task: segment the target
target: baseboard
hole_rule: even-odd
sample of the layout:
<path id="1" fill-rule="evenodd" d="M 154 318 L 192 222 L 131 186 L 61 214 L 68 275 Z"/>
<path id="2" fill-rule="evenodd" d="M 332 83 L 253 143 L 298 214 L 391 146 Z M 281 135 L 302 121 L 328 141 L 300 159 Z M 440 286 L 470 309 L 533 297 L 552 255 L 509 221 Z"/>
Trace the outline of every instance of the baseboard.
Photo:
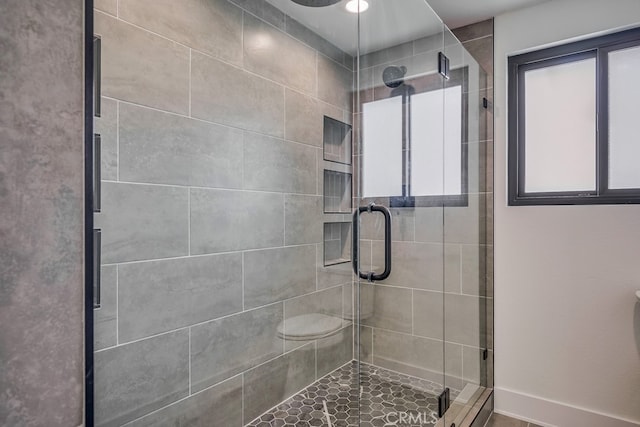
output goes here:
<path id="1" fill-rule="evenodd" d="M 563 403 L 552 401 L 523 393 L 501 388 L 494 388 L 494 412 L 520 419 L 546 427 L 636 427 L 640 426 L 640 421 L 635 421 L 623 419 L 610 415 L 597 412 Z"/>

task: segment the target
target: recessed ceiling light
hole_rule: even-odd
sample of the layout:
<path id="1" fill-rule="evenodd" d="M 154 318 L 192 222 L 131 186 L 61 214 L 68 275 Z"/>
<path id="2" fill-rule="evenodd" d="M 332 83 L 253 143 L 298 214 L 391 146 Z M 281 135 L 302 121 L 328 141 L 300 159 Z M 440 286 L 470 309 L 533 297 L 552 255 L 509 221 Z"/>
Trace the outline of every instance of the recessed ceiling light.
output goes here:
<path id="1" fill-rule="evenodd" d="M 369 6 L 368 2 L 365 0 L 351 0 L 347 2 L 346 6 L 346 10 L 352 13 L 356 13 L 363 12 L 367 10 Z"/>

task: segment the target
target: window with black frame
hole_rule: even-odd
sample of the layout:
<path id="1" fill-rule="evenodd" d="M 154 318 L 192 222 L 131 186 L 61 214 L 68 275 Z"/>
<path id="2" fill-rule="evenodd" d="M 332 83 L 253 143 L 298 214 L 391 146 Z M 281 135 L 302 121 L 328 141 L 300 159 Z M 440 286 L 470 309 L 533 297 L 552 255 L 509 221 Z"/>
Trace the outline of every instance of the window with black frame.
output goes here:
<path id="1" fill-rule="evenodd" d="M 640 29 L 634 29 L 509 57 L 509 136 L 509 205 L 551 205 L 640 203 L 640 108 L 637 103 L 640 98 Z"/>

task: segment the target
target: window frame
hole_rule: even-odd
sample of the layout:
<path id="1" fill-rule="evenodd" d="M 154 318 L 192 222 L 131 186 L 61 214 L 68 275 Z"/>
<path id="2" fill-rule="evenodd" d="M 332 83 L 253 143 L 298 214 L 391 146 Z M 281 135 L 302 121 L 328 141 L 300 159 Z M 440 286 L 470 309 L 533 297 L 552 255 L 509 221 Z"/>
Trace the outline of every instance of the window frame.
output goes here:
<path id="1" fill-rule="evenodd" d="M 545 205 L 631 204 L 640 204 L 640 188 L 628 189 L 609 189 L 609 132 L 608 53 L 632 47 L 640 47 L 640 27 L 619 32 L 508 57 L 508 206 Z M 596 183 L 594 191 L 525 192 L 525 99 L 524 74 L 531 70 L 583 60 L 590 58 L 596 58 L 596 133 L 595 137 Z"/>
<path id="2" fill-rule="evenodd" d="M 438 207 L 468 207 L 469 189 L 468 153 L 469 149 L 468 125 L 469 109 L 469 67 L 465 65 L 451 70 L 449 79 L 445 79 L 439 74 L 431 74 L 407 79 L 405 83 L 413 89 L 417 94 L 444 89 L 457 86 L 461 87 L 461 184 L 461 193 L 452 195 L 398 195 L 382 197 L 363 197 L 362 201 L 386 205 L 393 208 Z M 365 96 L 361 97 L 369 102 L 403 95 L 402 90 L 391 90 L 389 94 L 381 90 L 382 96 L 369 99 Z M 406 186 L 403 182 L 403 192 L 409 191 Z M 403 177 L 406 172 L 403 164 Z"/>

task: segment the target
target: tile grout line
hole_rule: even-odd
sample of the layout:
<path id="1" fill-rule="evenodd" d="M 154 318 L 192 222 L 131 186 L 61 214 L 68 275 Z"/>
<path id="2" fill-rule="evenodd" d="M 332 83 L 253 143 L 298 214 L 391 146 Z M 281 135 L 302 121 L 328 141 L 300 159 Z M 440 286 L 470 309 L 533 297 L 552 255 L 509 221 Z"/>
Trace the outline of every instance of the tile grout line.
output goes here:
<path id="1" fill-rule="evenodd" d="M 463 245 L 459 243 L 458 248 L 460 260 L 459 267 L 459 278 L 460 276 L 459 283 L 459 288 L 461 296 L 463 293 Z"/>
<path id="2" fill-rule="evenodd" d="M 245 193 L 257 193 L 277 195 L 317 197 L 323 197 L 314 193 L 306 193 L 286 192 L 269 190 L 233 188 L 215 187 L 207 187 L 184 184 L 170 184 L 146 182 L 124 181 L 102 180 L 102 182 L 117 184 L 143 186 L 167 187 L 177 189 L 195 189 L 209 191 L 242 192 Z M 348 217 L 349 213 L 347 212 L 331 212 L 329 213 L 323 213 L 323 215 L 340 215 Z M 439 244 L 436 242 L 418 242 L 416 243 L 433 244 Z M 343 219 L 336 219 L 335 222 L 350 222 Z"/>
<path id="3" fill-rule="evenodd" d="M 242 312 L 246 312 L 245 303 L 245 252 L 242 252 L 241 259 L 242 279 Z"/>
<path id="4" fill-rule="evenodd" d="M 120 180 L 120 101 L 116 99 L 116 181 L 119 182 Z"/>
<path id="5" fill-rule="evenodd" d="M 315 243 L 309 243 L 305 244 L 300 244 L 259 248 L 225 251 L 199 254 L 171 256 L 172 257 L 146 259 L 127 261 L 122 261 L 102 264 L 102 266 L 140 264 L 150 262 L 164 261 L 188 259 L 189 258 L 196 258 L 212 256 L 239 254 L 246 252 L 254 252 L 284 249 L 299 248 L 304 247 L 315 246 Z"/>
<path id="6" fill-rule="evenodd" d="M 120 345 L 119 338 L 119 325 L 120 321 L 119 312 L 119 267 L 120 266 L 116 265 L 116 346 Z"/>
<path id="7" fill-rule="evenodd" d="M 192 387 L 192 381 L 191 360 L 191 336 L 192 332 L 191 327 L 189 327 L 188 334 L 188 364 L 189 386 L 189 396 L 193 396 Z"/>
<path id="8" fill-rule="evenodd" d="M 189 48 L 189 71 L 188 103 L 188 116 L 191 117 L 192 113 L 192 48 Z"/>
<path id="9" fill-rule="evenodd" d="M 239 375 L 241 375 L 241 416 L 242 424 L 245 425 L 245 379 L 244 372 L 243 372 Z"/>
<path id="10" fill-rule="evenodd" d="M 415 335 L 415 307 L 414 309 L 415 303 L 415 291 L 412 287 L 411 292 L 411 335 Z"/>

